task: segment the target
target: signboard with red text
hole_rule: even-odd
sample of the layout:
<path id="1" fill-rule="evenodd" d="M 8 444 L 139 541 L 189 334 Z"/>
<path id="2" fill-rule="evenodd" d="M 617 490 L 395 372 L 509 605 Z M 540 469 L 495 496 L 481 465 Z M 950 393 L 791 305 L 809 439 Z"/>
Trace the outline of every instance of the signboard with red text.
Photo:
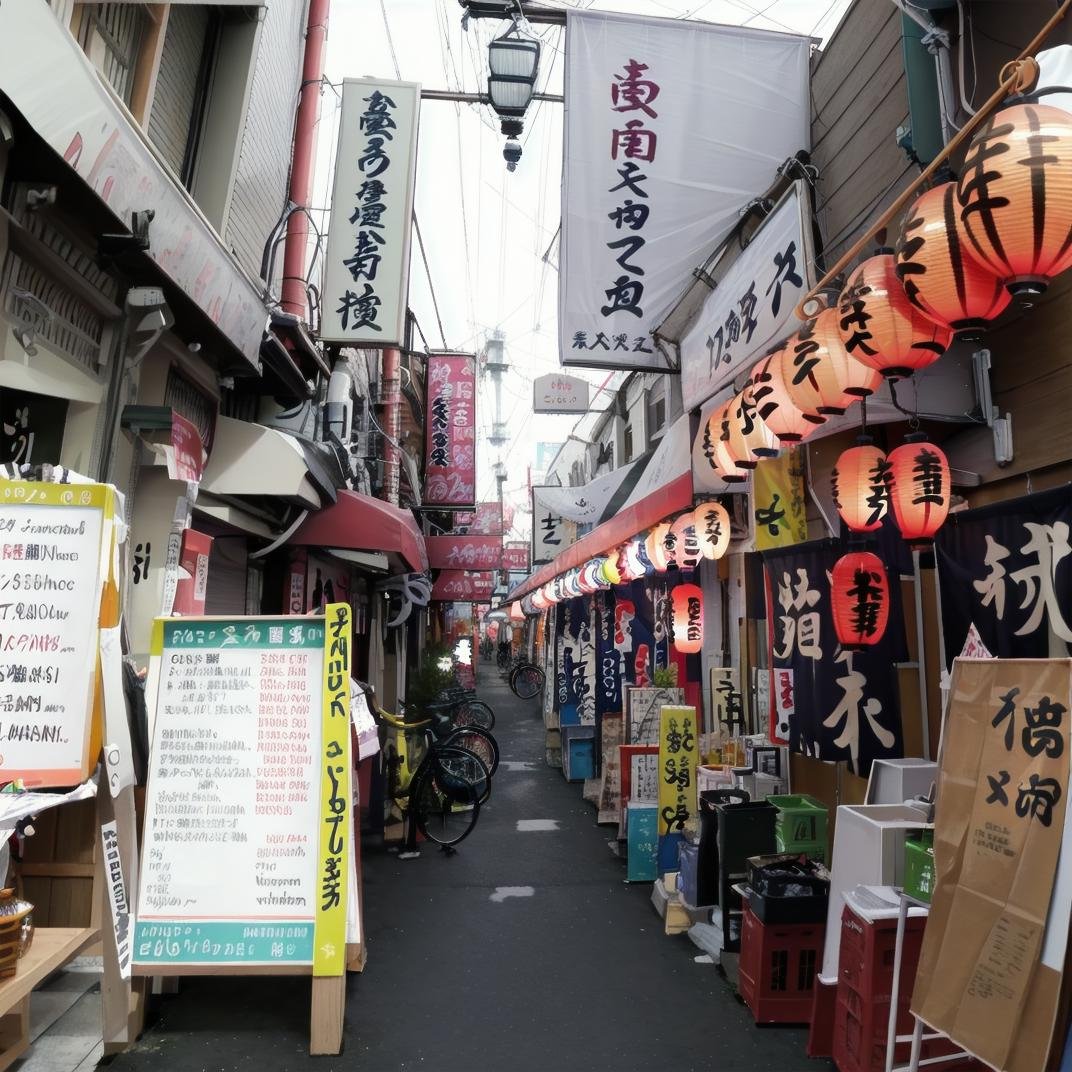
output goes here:
<path id="1" fill-rule="evenodd" d="M 429 505 L 472 508 L 475 502 L 476 482 L 476 360 L 473 354 L 432 353 L 427 360 L 427 430 L 425 452 L 425 503 Z"/>

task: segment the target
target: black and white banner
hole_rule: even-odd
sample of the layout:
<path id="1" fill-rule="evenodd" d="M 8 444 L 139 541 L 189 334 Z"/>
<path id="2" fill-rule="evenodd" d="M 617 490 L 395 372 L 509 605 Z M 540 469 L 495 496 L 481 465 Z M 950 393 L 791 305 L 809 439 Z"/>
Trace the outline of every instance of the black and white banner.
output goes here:
<path id="1" fill-rule="evenodd" d="M 566 365 L 628 369 L 667 368 L 667 362 L 650 335 L 695 268 L 709 256 L 737 222 L 744 206 L 769 186 L 783 160 L 810 146 L 808 89 L 810 41 L 807 37 L 683 20 L 570 10 L 567 15 L 565 152 L 559 312 L 561 361 Z"/>
<path id="2" fill-rule="evenodd" d="M 988 650 L 998 658 L 1043 658 L 1072 652 L 1072 489 L 1065 487 L 950 515 L 936 539 L 946 661 L 948 666 L 961 651 L 973 624 Z"/>
<path id="3" fill-rule="evenodd" d="M 792 698 L 779 696 L 778 709 L 787 716 L 790 749 L 823 761 L 847 761 L 852 772 L 866 776 L 874 759 L 903 756 L 896 664 L 907 658 L 898 582 L 891 576 L 890 616 L 885 636 L 878 645 L 860 652 L 841 649 L 833 625 L 829 573 L 846 548 L 837 541 L 817 541 L 763 553 L 767 591 L 767 609 L 772 662 L 777 690 L 789 681 L 784 671 L 792 673 Z"/>

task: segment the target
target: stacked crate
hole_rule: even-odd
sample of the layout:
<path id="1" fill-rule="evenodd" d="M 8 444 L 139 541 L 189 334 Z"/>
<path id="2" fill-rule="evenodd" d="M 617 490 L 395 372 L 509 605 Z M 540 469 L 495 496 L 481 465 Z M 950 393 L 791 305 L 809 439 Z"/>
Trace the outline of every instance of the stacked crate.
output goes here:
<path id="1" fill-rule="evenodd" d="M 775 829 L 777 852 L 782 853 L 802 854 L 825 864 L 827 851 L 827 832 L 828 808 L 816 798 L 803 794 L 770 796 L 767 801 L 778 810 Z"/>

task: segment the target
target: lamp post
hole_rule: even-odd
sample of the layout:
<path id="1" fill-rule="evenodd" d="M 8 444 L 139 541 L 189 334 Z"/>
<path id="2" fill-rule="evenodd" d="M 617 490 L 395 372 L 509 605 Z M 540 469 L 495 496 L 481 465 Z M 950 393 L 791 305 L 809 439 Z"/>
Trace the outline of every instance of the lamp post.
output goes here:
<path id="1" fill-rule="evenodd" d="M 523 28 L 515 19 L 508 31 L 489 44 L 489 66 L 488 93 L 491 104 L 501 121 L 501 131 L 508 138 L 503 153 L 509 171 L 514 171 L 521 156 L 521 147 L 517 139 L 523 131 L 523 117 L 533 96 L 539 66 L 540 42 Z"/>

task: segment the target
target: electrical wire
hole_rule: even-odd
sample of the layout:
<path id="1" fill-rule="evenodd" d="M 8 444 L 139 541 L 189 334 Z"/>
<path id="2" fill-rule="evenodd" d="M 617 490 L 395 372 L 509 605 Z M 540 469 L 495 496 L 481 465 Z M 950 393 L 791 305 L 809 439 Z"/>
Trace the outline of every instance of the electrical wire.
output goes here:
<path id="1" fill-rule="evenodd" d="M 426 250 L 418 219 L 414 211 L 413 221 L 422 260 L 429 285 L 429 289 L 443 348 L 447 349 L 446 338 L 429 266 Z"/>

